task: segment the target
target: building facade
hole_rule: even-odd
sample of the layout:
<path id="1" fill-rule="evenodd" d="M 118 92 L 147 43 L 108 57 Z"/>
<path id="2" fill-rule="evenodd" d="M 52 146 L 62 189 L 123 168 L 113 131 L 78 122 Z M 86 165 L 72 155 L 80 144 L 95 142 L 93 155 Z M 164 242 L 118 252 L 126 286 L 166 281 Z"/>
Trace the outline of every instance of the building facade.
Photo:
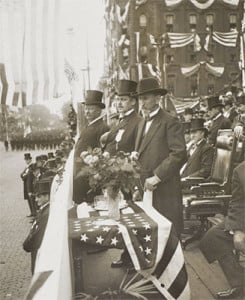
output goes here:
<path id="1" fill-rule="evenodd" d="M 175 97 L 194 97 L 211 95 L 231 86 L 241 87 L 241 62 L 242 58 L 241 45 L 244 41 L 242 37 L 242 22 L 244 9 L 242 0 L 178 0 L 174 1 L 168 0 L 107 0 L 105 13 L 107 37 L 106 45 L 107 61 L 106 70 L 108 81 L 113 90 L 114 83 L 120 78 L 128 78 L 138 81 L 141 77 L 152 76 L 157 77 L 162 86 L 166 87 Z"/>

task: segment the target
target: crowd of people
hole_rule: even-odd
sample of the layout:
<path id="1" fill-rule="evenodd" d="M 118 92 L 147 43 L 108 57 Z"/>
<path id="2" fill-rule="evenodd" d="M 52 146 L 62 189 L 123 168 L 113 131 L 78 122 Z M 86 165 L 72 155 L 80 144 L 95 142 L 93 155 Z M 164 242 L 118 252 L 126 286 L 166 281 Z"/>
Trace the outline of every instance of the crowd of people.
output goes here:
<path id="1" fill-rule="evenodd" d="M 82 179 L 79 172 L 83 166 L 81 158 L 81 152 L 98 147 L 112 155 L 119 151 L 130 152 L 139 163 L 141 167 L 139 184 L 131 194 L 134 199 L 142 197 L 145 190 L 153 192 L 153 207 L 172 222 L 176 231 L 176 235 L 180 238 L 183 231 L 183 211 L 181 178 L 196 176 L 208 179 L 213 161 L 217 134 L 220 129 L 232 129 L 241 146 L 240 157 L 236 158 L 237 168 L 235 168 L 232 188 L 233 196 L 228 212 L 228 218 L 234 220 L 222 228 L 227 237 L 219 235 L 219 239 L 229 244 L 221 254 L 210 257 L 207 250 L 200 248 L 210 263 L 216 259 L 223 262 L 228 255 L 232 264 L 228 272 L 240 280 L 229 280 L 231 276 L 227 276 L 232 289 L 218 294 L 218 298 L 227 299 L 234 297 L 242 297 L 244 292 L 241 278 L 242 270 L 239 263 L 235 263 L 232 254 L 235 245 L 240 252 L 245 252 L 244 213 L 245 190 L 244 169 L 244 155 L 245 95 L 234 96 L 230 94 L 209 97 L 199 110 L 187 108 L 181 116 L 176 116 L 172 113 L 167 112 L 161 105 L 163 97 L 168 91 L 160 87 L 156 79 L 152 78 L 143 78 L 137 83 L 130 80 L 119 80 L 115 101 L 117 112 L 110 115 L 108 124 L 104 119 L 101 111 L 106 107 L 102 101 L 103 93 L 95 90 L 88 90 L 85 102 L 84 111 L 87 122 L 82 129 L 78 140 L 74 147 L 73 201 L 78 204 L 91 201 L 96 194 L 88 193 L 90 189 L 89 184 Z M 51 162 L 57 164 L 56 160 L 64 160 L 58 154 L 53 158 L 41 159 L 40 166 L 36 157 L 36 164 L 31 168 L 31 159 L 28 154 L 27 167 L 28 172 L 24 171 L 22 177 L 27 188 L 25 173 L 30 173 L 34 179 L 35 168 L 41 178 L 39 182 L 57 172 L 48 167 Z M 32 188 L 24 196 L 28 201 L 32 217 L 41 211 L 37 204 L 42 187 L 35 187 L 35 180 Z M 125 248 L 120 258 L 112 263 L 113 268 L 133 265 Z M 74 144 L 68 141 L 65 158 Z M 30 245 L 30 237 L 24 244 L 25 249 L 29 249 L 26 244 Z M 224 264 L 220 263 L 225 275 L 227 274 Z M 208 237 L 215 238 L 212 234 L 208 232 Z M 33 194 L 36 195 L 32 204 Z M 218 247 L 222 244 L 214 244 Z"/>

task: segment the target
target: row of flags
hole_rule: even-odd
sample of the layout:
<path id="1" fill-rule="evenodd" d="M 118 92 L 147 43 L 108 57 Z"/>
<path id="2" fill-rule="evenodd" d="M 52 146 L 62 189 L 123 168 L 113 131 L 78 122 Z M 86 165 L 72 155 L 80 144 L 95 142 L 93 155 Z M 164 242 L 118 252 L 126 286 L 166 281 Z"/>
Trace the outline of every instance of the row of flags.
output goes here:
<path id="1" fill-rule="evenodd" d="M 62 33 L 61 4 L 61 0 L 24 0 L 14 7 L 6 5 L 2 7 L 0 13 L 0 30 L 1 44 L 0 69 L 0 82 L 1 104 L 18 106 L 22 106 L 39 103 L 57 98 L 63 93 L 65 76 L 64 71 L 64 55 L 62 47 Z"/>
<path id="2" fill-rule="evenodd" d="M 189 77 L 195 74 L 200 70 L 202 64 L 203 65 L 204 65 L 206 71 L 216 77 L 221 77 L 224 72 L 224 66 L 217 65 L 213 65 L 207 62 L 203 61 L 204 62 L 200 62 L 194 65 L 189 66 L 181 67 L 181 72 L 184 76 L 185 77 Z"/>

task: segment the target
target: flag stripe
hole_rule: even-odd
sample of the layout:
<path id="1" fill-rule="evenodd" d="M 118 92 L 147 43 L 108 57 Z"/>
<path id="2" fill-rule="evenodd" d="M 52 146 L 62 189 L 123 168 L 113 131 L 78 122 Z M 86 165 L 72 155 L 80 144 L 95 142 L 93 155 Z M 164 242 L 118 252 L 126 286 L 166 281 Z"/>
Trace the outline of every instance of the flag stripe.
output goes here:
<path id="1" fill-rule="evenodd" d="M 174 281 L 168 290 L 175 299 L 177 299 L 181 294 L 184 290 L 188 282 L 188 277 L 186 269 L 184 263 L 179 273 Z"/>
<path id="2" fill-rule="evenodd" d="M 171 229 L 165 249 L 160 261 L 159 262 L 156 268 L 153 273 L 153 275 L 154 275 L 158 278 L 160 277 L 164 269 L 166 268 L 170 261 L 178 245 L 179 241 L 176 236 L 176 233 L 174 228 L 172 224 L 172 226 Z"/>
<path id="3" fill-rule="evenodd" d="M 4 64 L 0 64 L 0 77 L 2 85 L 1 96 L 1 104 L 5 105 L 6 103 L 7 94 L 8 90 L 8 84 L 6 74 L 5 66 Z"/>

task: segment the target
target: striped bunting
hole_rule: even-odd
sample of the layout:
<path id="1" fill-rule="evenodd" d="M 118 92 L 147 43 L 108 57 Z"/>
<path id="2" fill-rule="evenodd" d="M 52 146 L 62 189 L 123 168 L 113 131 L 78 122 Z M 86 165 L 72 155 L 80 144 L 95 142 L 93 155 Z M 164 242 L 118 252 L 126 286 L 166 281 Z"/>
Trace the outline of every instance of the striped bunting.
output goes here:
<path id="1" fill-rule="evenodd" d="M 212 37 L 213 40 L 220 44 L 224 46 L 231 47 L 236 47 L 237 37 L 238 39 L 238 33 L 237 31 L 233 31 L 227 32 L 226 33 L 214 31 Z"/>
<path id="2" fill-rule="evenodd" d="M 106 211 L 95 211 L 85 203 L 73 208 L 69 211 L 69 237 L 75 239 L 79 239 L 82 243 L 110 248 L 113 247 L 121 249 L 126 246 L 136 270 L 144 277 L 147 282 L 151 281 L 162 295 L 167 299 L 190 299 L 190 293 L 187 274 L 185 266 L 184 259 L 180 243 L 176 236 L 174 229 L 170 221 L 157 212 L 154 208 L 148 209 L 144 208 L 142 202 L 130 203 L 128 207 L 121 210 L 121 217 L 120 221 L 109 220 Z"/>
<path id="3" fill-rule="evenodd" d="M 167 33 L 168 39 L 169 39 L 170 47 L 172 48 L 176 48 L 183 47 L 190 44 L 191 43 L 195 42 L 195 38 L 196 39 L 198 35 L 194 33 Z"/>
<path id="4" fill-rule="evenodd" d="M 59 94 L 64 78 L 64 56 L 62 51 L 61 42 L 62 27 L 61 24 L 61 0 L 26 0 L 13 2 L 13 0 L 8 0 L 9 4 L 3 2 L 0 12 L 0 33 L 2 48 L 2 55 L 0 56 L 1 72 L 1 104 L 18 106 L 20 107 L 51 100 Z"/>

